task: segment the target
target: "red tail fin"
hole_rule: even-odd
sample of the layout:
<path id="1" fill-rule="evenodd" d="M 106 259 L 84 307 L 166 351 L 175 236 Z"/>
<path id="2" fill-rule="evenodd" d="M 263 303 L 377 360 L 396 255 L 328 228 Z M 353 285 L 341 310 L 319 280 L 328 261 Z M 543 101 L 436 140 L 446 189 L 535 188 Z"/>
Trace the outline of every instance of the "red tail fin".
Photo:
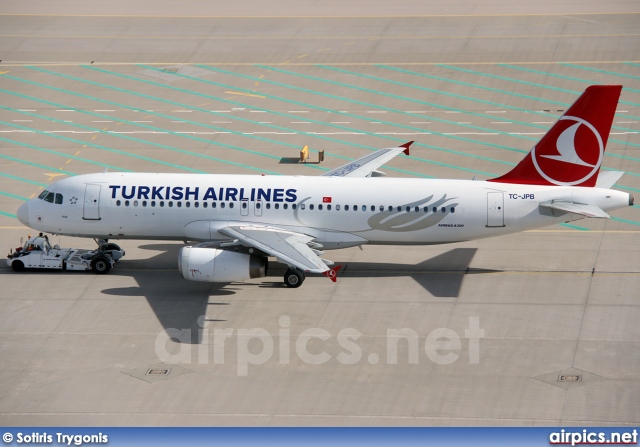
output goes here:
<path id="1" fill-rule="evenodd" d="M 541 139 L 530 152 L 513 170 L 502 176 L 488 181 L 506 183 L 548 185 L 577 186 L 593 187 L 596 183 L 621 90 L 622 85 L 607 85 L 603 86 L 590 86 Z"/>

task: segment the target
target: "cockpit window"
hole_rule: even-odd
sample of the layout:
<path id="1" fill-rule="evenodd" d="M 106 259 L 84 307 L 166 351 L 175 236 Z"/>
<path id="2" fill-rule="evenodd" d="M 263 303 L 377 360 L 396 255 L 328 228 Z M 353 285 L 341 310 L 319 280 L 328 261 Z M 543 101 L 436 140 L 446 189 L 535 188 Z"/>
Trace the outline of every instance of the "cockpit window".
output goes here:
<path id="1" fill-rule="evenodd" d="M 56 193 L 55 196 L 55 204 L 62 204 L 63 202 L 63 198 L 62 194 Z"/>
<path id="2" fill-rule="evenodd" d="M 49 192 L 44 198 L 45 201 L 51 203 L 55 202 L 54 201 L 55 193 L 51 192 Z"/>
<path id="3" fill-rule="evenodd" d="M 38 197 L 38 199 L 44 199 L 44 198 L 49 192 L 46 190 L 44 190 Z"/>

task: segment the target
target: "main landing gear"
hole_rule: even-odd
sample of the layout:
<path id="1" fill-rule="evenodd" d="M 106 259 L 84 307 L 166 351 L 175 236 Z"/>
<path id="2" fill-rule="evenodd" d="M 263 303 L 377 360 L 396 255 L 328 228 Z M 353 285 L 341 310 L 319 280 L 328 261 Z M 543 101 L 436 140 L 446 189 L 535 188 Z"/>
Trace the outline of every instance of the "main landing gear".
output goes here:
<path id="1" fill-rule="evenodd" d="M 294 288 L 300 287 L 304 281 L 305 277 L 304 273 L 296 269 L 289 268 L 286 272 L 284 276 L 284 282 L 287 287 Z"/>

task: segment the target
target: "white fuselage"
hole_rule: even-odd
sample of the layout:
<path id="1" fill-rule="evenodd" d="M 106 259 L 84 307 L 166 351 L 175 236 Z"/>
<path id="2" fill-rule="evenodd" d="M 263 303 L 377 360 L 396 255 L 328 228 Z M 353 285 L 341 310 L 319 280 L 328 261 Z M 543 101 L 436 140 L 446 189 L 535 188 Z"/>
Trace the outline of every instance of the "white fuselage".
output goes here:
<path id="1" fill-rule="evenodd" d="M 629 206 L 630 194 L 615 190 L 595 188 L 523 185 L 481 181 L 390 178 L 356 178 L 334 177 L 118 173 L 78 175 L 55 183 L 47 190 L 62 196 L 58 203 L 33 198 L 19 209 L 18 216 L 23 223 L 40 231 L 56 234 L 107 239 L 151 239 L 205 241 L 220 241 L 230 239 L 216 231 L 230 225 L 256 224 L 287 229 L 312 236 L 327 250 L 365 244 L 387 244 L 410 245 L 451 243 L 512 233 L 578 219 L 582 216 L 540 208 L 539 203 L 558 200 L 595 205 L 606 211 Z"/>

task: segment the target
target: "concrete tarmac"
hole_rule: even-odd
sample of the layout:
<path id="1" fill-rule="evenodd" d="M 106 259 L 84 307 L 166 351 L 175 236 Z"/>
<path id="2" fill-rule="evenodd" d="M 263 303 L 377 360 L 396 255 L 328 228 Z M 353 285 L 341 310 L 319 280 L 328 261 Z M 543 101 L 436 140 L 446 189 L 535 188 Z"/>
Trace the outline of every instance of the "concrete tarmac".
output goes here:
<path id="1" fill-rule="evenodd" d="M 121 241 L 127 255 L 110 274 L 45 271 L 16 273 L 0 265 L 0 425 L 270 426 L 638 425 L 640 421 L 640 207 L 618 210 L 610 220 L 584 220 L 500 238 L 431 247 L 372 246 L 327 252 L 327 258 L 345 266 L 336 284 L 323 277 L 308 277 L 301 289 L 286 289 L 282 283 L 283 266 L 272 261 L 268 278 L 232 284 L 197 284 L 179 278 L 176 258 L 181 242 Z M 399 156 L 382 169 L 390 176 L 484 179 L 500 175 L 515 165 L 589 84 L 624 84 L 602 169 L 627 171 L 615 187 L 640 196 L 640 33 L 640 10 L 636 2 L 536 2 L 527 7 L 486 2 L 352 2 L 347 8 L 334 1 L 312 6 L 283 0 L 274 10 L 262 2 L 239 2 L 217 8 L 190 1 L 166 4 L 144 1 L 91 5 L 86 2 L 6 2 L 0 10 L 0 250 L 8 251 L 30 232 L 14 218 L 18 206 L 60 177 L 92 172 L 117 171 L 316 175 L 377 149 L 415 140 L 411 157 Z M 51 239 L 62 246 L 92 248 L 93 241 L 56 236 Z M 309 164 L 295 162 L 303 145 L 312 149 Z M 316 164 L 317 150 L 325 150 L 326 161 Z"/>

